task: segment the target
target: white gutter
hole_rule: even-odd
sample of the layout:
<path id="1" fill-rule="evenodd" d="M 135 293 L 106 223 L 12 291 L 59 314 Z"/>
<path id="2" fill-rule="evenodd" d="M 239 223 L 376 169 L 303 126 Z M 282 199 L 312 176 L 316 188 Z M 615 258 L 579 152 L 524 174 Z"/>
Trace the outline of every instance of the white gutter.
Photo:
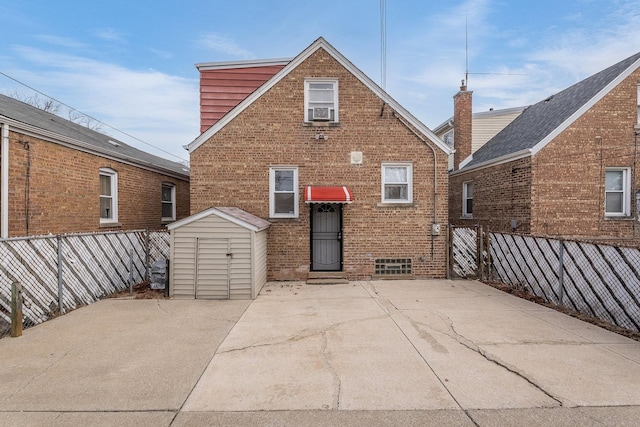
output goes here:
<path id="1" fill-rule="evenodd" d="M 517 152 L 505 155 L 470 167 L 450 172 L 449 176 L 454 176 L 463 174 L 482 169 L 489 167 L 495 166 L 513 161 L 524 158 L 532 156 L 532 149 L 525 149 Z M 473 159 L 471 155 L 467 160 L 472 161 Z"/>
<path id="2" fill-rule="evenodd" d="M 1 133 L 1 162 L 0 193 L 1 193 L 0 200 L 1 207 L 0 218 L 1 227 L 0 234 L 0 238 L 8 238 L 8 222 L 9 218 L 8 211 L 9 207 L 8 204 L 9 182 L 8 184 L 9 176 L 9 126 L 5 123 L 0 123 Z"/>

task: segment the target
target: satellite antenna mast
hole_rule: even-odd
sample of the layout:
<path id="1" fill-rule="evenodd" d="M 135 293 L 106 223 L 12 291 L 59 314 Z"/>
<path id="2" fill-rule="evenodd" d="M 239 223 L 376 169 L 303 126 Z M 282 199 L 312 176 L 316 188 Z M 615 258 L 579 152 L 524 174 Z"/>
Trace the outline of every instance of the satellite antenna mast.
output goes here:
<path id="1" fill-rule="evenodd" d="M 464 86 L 468 86 L 469 65 L 468 54 L 468 15 L 465 15 L 465 77 Z"/>
<path id="2" fill-rule="evenodd" d="M 386 4 L 385 0 L 380 0 L 380 20 L 381 42 L 381 86 L 384 91 L 386 91 Z"/>

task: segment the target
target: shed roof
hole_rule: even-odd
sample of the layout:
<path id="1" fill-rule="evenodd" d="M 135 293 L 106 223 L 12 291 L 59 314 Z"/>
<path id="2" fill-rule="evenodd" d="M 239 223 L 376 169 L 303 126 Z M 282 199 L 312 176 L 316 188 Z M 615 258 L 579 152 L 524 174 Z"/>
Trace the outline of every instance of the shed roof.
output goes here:
<path id="1" fill-rule="evenodd" d="M 640 52 L 607 68 L 527 108 L 512 122 L 490 140 L 463 163 L 460 171 L 464 171 L 490 165 L 507 158 L 512 159 L 529 156 L 536 153 L 543 148 L 561 132 L 569 126 L 630 74 L 640 66 Z"/>
<path id="2" fill-rule="evenodd" d="M 173 175 L 183 179 L 189 179 L 189 170 L 187 166 L 144 152 L 114 138 L 65 119 L 61 117 L 5 95 L 0 95 L 0 121 L 6 122 L 10 125 L 51 141 L 65 145 L 83 151 L 117 160 L 160 173 Z"/>
<path id="3" fill-rule="evenodd" d="M 268 228 L 272 223 L 236 207 L 212 207 L 200 212 L 172 223 L 167 226 L 169 231 L 176 229 L 212 215 L 216 215 L 217 216 L 249 230 L 257 232 Z"/>

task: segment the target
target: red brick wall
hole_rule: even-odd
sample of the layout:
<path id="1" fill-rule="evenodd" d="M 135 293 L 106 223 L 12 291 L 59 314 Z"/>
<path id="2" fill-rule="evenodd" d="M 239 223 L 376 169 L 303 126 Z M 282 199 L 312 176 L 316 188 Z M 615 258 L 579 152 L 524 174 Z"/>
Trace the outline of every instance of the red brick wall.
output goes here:
<path id="1" fill-rule="evenodd" d="M 9 236 L 17 236 L 99 231 L 161 228 L 161 189 L 164 182 L 176 184 L 176 215 L 178 219 L 189 215 L 189 183 L 150 171 L 69 148 L 33 137 L 11 131 L 9 147 Z M 99 201 L 99 170 L 102 166 L 118 171 L 118 221 L 121 226 L 108 228 L 100 227 Z M 27 192 L 27 172 L 28 168 L 30 172 Z"/>
<path id="2" fill-rule="evenodd" d="M 526 158 L 503 164 L 490 168 L 462 174 L 455 174 L 450 177 L 450 210 L 449 217 L 452 224 L 458 226 L 472 226 L 478 224 L 491 231 L 528 233 L 530 229 L 531 215 L 530 205 L 531 175 L 530 159 Z M 462 187 L 465 182 L 473 182 L 473 218 L 462 218 Z M 512 229 L 512 220 L 516 221 L 516 228 Z"/>
<path id="3" fill-rule="evenodd" d="M 445 232 L 436 237 L 432 248 L 430 235 L 434 206 L 434 160 L 432 151 L 393 115 L 389 106 L 383 107 L 383 102 L 321 48 L 191 154 L 191 212 L 195 213 L 212 206 L 235 206 L 269 220 L 269 167 L 277 165 L 297 165 L 299 176 L 299 219 L 273 219 L 268 234 L 268 276 L 270 280 L 305 279 L 309 270 L 310 258 L 310 208 L 303 201 L 302 189 L 307 185 L 349 185 L 356 201 L 344 207 L 343 237 L 344 268 L 349 278 L 372 276 L 375 258 L 412 258 L 416 277 L 445 277 Z M 304 77 L 339 78 L 339 126 L 313 127 L 304 124 Z M 381 163 L 388 161 L 413 162 L 413 206 L 381 206 Z M 435 147 L 437 157 L 438 193 L 437 208 L 438 222 L 444 225 L 447 221 L 447 155 Z M 351 151 L 362 151 L 364 160 L 362 165 L 350 165 Z M 327 134 L 328 140 L 315 140 L 316 132 Z"/>
<path id="4" fill-rule="evenodd" d="M 536 234 L 559 235 L 584 239 L 634 239 L 634 228 L 639 228 L 633 218 L 635 214 L 635 190 L 640 188 L 634 165 L 636 142 L 633 129 L 637 122 L 637 85 L 640 81 L 640 71 L 636 71 L 611 91 L 593 107 L 537 154 L 534 159 L 534 190 L 532 196 L 532 207 L 533 215 L 532 232 Z M 604 218 L 604 177 L 606 167 L 629 167 L 632 173 L 631 216 L 627 218 Z M 640 228 L 635 234 L 640 237 Z"/>
<path id="5" fill-rule="evenodd" d="M 636 143 L 634 132 L 637 125 L 637 85 L 640 80 L 640 72 L 636 71 L 621 83 L 539 152 L 532 157 L 461 175 L 454 174 L 450 179 L 450 220 L 455 225 L 469 225 L 478 224 L 489 225 L 493 231 L 511 231 L 510 220 L 515 218 L 519 223 L 516 232 L 590 240 L 603 240 L 611 243 L 640 242 L 640 225 L 633 219 L 636 214 L 634 194 L 640 185 L 635 169 L 635 157 Z M 629 167 L 632 172 L 631 216 L 626 218 L 606 218 L 604 214 L 604 177 L 606 167 Z M 465 181 L 474 181 L 474 210 L 473 219 L 461 219 L 462 185 Z"/>

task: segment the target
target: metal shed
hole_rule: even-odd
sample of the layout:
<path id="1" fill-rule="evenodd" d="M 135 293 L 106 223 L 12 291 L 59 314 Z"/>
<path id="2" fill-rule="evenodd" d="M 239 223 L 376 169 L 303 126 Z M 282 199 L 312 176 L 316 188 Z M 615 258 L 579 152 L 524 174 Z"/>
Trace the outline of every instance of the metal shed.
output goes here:
<path id="1" fill-rule="evenodd" d="M 267 230 L 271 223 L 267 221 L 235 207 L 214 207 L 168 225 L 171 240 L 169 290 L 170 296 L 179 299 L 255 299 L 267 280 Z"/>

